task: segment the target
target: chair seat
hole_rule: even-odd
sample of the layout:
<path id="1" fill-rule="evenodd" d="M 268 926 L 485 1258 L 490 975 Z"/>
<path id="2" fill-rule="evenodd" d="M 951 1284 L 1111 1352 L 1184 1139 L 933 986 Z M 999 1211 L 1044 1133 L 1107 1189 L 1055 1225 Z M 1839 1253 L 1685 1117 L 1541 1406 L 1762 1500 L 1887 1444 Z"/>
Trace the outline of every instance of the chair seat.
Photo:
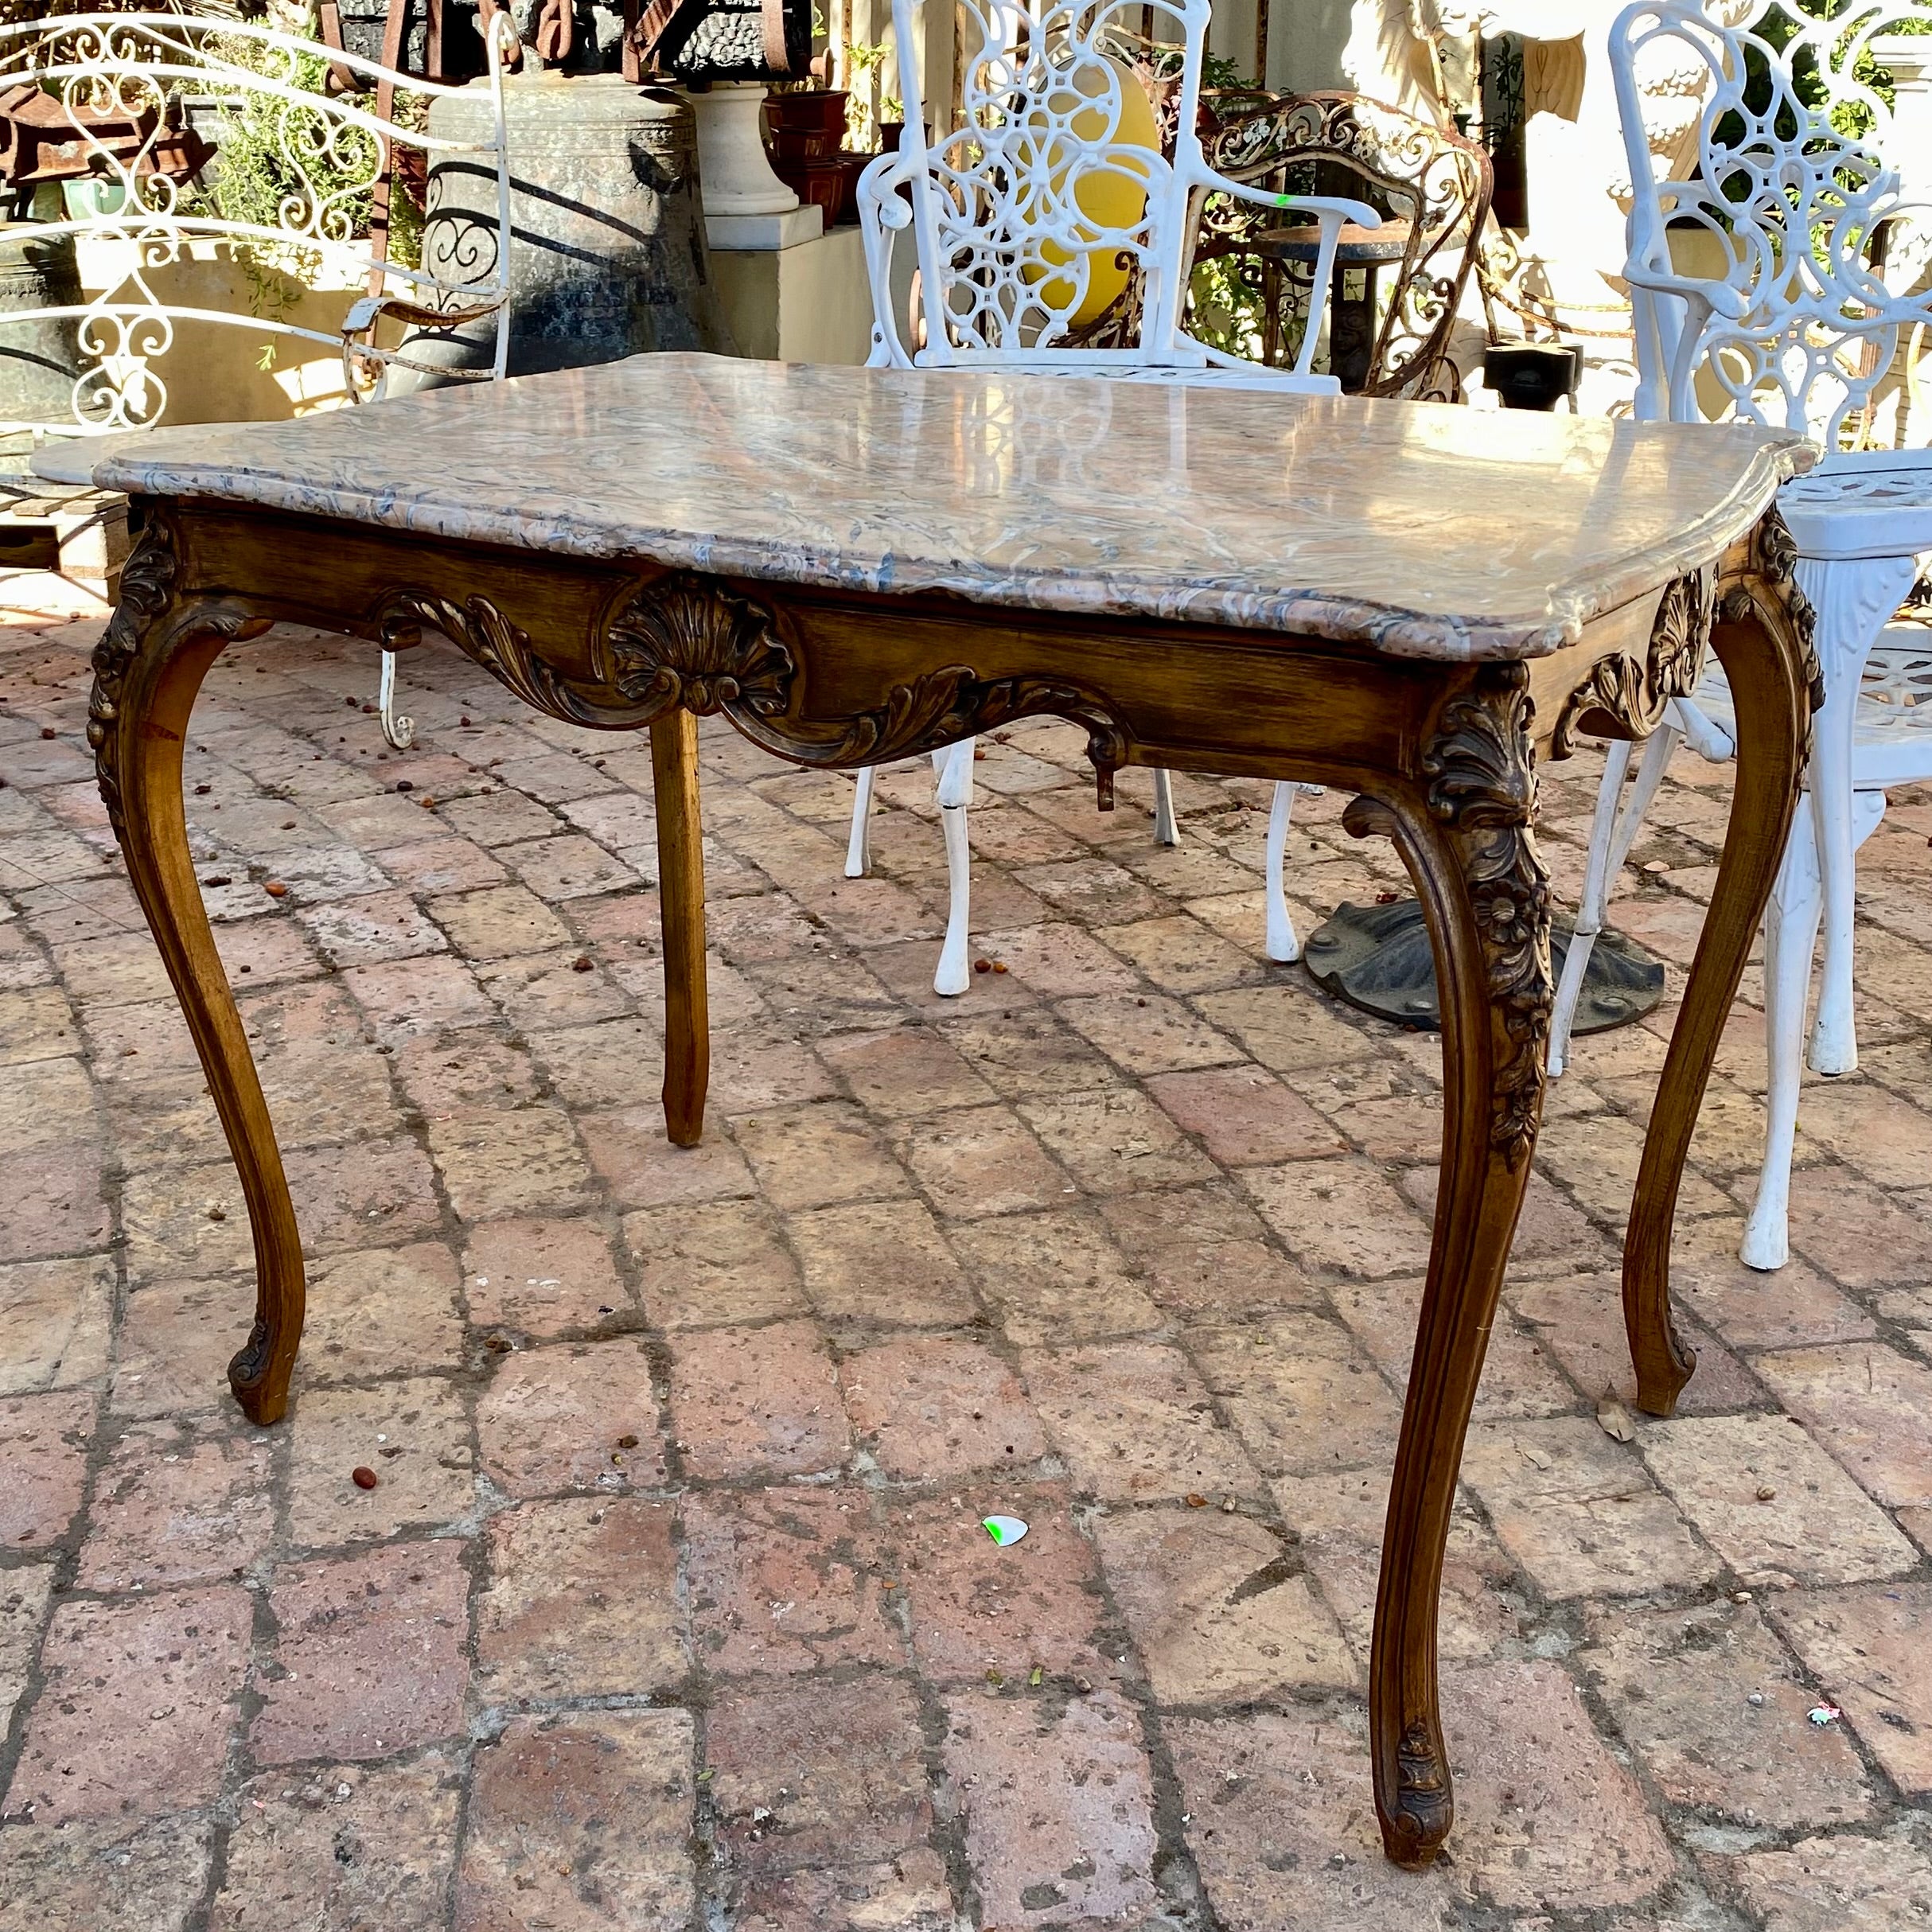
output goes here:
<path id="1" fill-rule="evenodd" d="M 1853 783 L 1857 788 L 1873 789 L 1932 778 L 1932 626 L 1902 621 L 1887 626 L 1868 659 L 1853 719 Z M 1706 719 L 1735 743 L 1735 707 L 1724 672 L 1713 662 L 1690 700 Z"/>
<path id="2" fill-rule="evenodd" d="M 1932 549 L 1932 449 L 1831 454 L 1813 471 L 1788 483 L 1779 493 L 1780 508 L 1801 556 L 1820 559 L 1891 557 Z"/>

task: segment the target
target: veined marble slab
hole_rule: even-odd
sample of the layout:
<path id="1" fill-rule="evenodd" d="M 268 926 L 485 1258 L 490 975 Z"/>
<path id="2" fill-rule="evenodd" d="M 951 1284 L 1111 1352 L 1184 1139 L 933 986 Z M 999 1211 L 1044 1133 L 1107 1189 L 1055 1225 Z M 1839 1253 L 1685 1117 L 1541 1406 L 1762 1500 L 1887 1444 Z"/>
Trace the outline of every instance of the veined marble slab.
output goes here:
<path id="1" fill-rule="evenodd" d="M 1451 660 L 1535 656 L 1576 639 L 1584 623 L 1712 559 L 1759 518 L 1782 481 L 1810 465 L 1810 447 L 1795 437 L 1748 427 L 1677 426 L 1061 375 L 859 369 L 668 353 L 495 384 L 468 385 L 280 424 L 162 430 L 105 457 L 95 482 L 131 493 L 228 501 L 489 543 L 695 568 L 721 575 L 877 591 L 942 592 L 991 606 L 1209 623 L 1363 641 L 1393 654 Z"/>

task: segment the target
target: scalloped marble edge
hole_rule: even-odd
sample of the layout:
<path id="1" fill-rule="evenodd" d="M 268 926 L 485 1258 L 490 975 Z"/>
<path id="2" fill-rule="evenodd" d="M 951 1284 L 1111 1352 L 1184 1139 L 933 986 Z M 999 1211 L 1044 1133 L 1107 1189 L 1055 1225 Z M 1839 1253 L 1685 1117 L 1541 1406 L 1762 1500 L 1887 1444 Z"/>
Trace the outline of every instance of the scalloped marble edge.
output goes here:
<path id="1" fill-rule="evenodd" d="M 889 550 L 871 564 L 855 562 L 832 545 L 695 535 L 683 530 L 610 523 L 561 511 L 528 514 L 403 497 L 397 490 L 260 473 L 235 466 L 230 450 L 196 462 L 197 425 L 150 431 L 160 450 L 137 457 L 123 445 L 95 468 L 95 485 L 138 495 L 242 504 L 459 541 L 567 555 L 590 560 L 683 568 L 723 578 L 883 595 L 939 594 L 977 604 L 1082 617 L 1171 621 L 1365 644 L 1389 656 L 1446 663 L 1525 660 L 1552 653 L 1579 640 L 1586 625 L 1716 559 L 1759 520 L 1783 484 L 1813 467 L 1817 447 L 1798 435 L 1769 431 L 1728 496 L 1669 543 L 1637 553 L 1588 581 L 1551 584 L 1543 610 L 1510 615 L 1432 613 L 1292 586 L 1268 594 L 1202 575 L 1190 583 L 1091 563 L 1075 570 L 929 562 L 913 569 Z M 250 424 L 239 433 L 288 431 L 292 424 Z"/>

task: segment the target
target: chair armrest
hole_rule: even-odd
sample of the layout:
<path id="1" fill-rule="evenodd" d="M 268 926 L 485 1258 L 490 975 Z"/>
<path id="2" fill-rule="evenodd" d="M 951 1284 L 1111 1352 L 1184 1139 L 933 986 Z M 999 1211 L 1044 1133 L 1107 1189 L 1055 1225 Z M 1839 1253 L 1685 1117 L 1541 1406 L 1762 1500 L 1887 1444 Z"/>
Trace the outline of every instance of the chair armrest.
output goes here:
<path id="1" fill-rule="evenodd" d="M 493 298 L 480 304 L 445 310 L 431 310 L 403 297 L 362 297 L 353 304 L 342 321 L 340 332 L 345 345 L 371 331 L 378 321 L 387 317 L 411 325 L 427 327 L 454 327 L 489 318 L 504 307 L 505 297 Z"/>
<path id="2" fill-rule="evenodd" d="M 1336 226 L 1348 221 L 1367 231 L 1381 227 L 1384 217 L 1368 204 L 1350 198 L 1309 195 L 1293 195 L 1259 188 L 1226 177 L 1204 165 L 1194 177 L 1194 185 L 1211 191 L 1225 193 L 1241 200 L 1292 212 L 1307 211 L 1319 216 L 1337 216 Z"/>
<path id="3" fill-rule="evenodd" d="M 1745 298 L 1727 282 L 1686 278 L 1653 268 L 1642 261 L 1634 259 L 1626 263 L 1622 278 L 1631 286 L 1652 294 L 1673 296 L 1705 306 L 1729 321 L 1741 321 L 1749 310 Z"/>

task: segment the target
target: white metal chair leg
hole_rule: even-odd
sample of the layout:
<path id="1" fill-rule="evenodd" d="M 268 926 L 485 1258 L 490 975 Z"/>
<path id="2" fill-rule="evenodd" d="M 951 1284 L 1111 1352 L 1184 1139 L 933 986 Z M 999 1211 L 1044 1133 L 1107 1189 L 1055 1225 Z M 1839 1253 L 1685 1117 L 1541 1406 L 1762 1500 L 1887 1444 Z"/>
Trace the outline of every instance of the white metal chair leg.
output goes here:
<path id="1" fill-rule="evenodd" d="M 864 767 L 858 773 L 855 800 L 844 867 L 844 876 L 851 879 L 867 876 L 870 871 L 869 827 L 873 803 L 877 767 Z"/>
<path id="2" fill-rule="evenodd" d="M 1740 1247 L 1740 1257 L 1751 1268 L 1770 1272 L 1787 1260 L 1790 1180 L 1802 1073 L 1805 1011 L 1823 902 L 1813 819 L 1802 801 L 1766 910 L 1765 967 L 1768 1089 L 1763 1158 L 1758 1190 Z"/>
<path id="3" fill-rule="evenodd" d="M 1155 839 L 1162 847 L 1172 847 L 1178 845 L 1178 833 L 1173 800 L 1170 773 L 1164 768 L 1157 768 L 1153 773 L 1155 804 Z"/>
<path id="4" fill-rule="evenodd" d="M 937 793 L 948 859 L 949 893 L 948 919 L 944 945 L 933 983 L 935 992 L 945 997 L 964 994 L 970 983 L 970 854 L 966 816 L 973 792 L 973 740 L 968 739 L 932 755 L 937 778 Z"/>
<path id="5" fill-rule="evenodd" d="M 1627 798 L 1622 797 L 1632 748 L 1627 742 L 1611 742 L 1592 828 L 1583 898 L 1553 1007 L 1548 1066 L 1552 1076 L 1560 1074 L 1566 1066 L 1576 1012 L 1594 945 L 1605 922 L 1610 897 L 1669 762 L 1685 734 L 1674 723 L 1665 723 L 1650 737 Z"/>
<path id="6" fill-rule="evenodd" d="M 1286 900 L 1283 881 L 1287 845 L 1295 785 L 1280 781 L 1276 785 L 1271 808 L 1265 855 L 1266 955 L 1274 962 L 1292 963 L 1302 956 L 1302 945 L 1294 927 Z"/>
<path id="7" fill-rule="evenodd" d="M 1618 828 L 1618 813 L 1633 747 L 1627 741 L 1611 741 L 1607 747 L 1606 765 L 1596 801 L 1588 847 L 1585 878 L 1575 929 L 1554 1000 L 1548 1050 L 1548 1073 L 1553 1078 L 1564 1071 L 1572 1027 L 1591 950 L 1603 924 L 1608 894 L 1611 851 Z"/>
<path id="8" fill-rule="evenodd" d="M 386 650 L 382 652 L 379 691 L 380 722 L 384 738 L 392 748 L 403 751 L 411 748 L 415 742 L 415 723 L 409 717 L 395 715 L 395 694 L 396 653 Z"/>
<path id="9" fill-rule="evenodd" d="M 1815 820 L 1822 895 L 1824 942 L 1819 995 L 1808 1056 L 1812 1069 L 1826 1075 L 1855 1071 L 1857 1060 L 1853 999 L 1853 962 L 1857 808 L 1853 796 L 1854 729 L 1860 687 L 1871 649 L 1912 584 L 1915 559 L 1907 557 L 1798 560 L 1796 579 L 1817 611 L 1817 641 L 1825 680 L 1825 701 L 1817 718 L 1809 785 Z"/>

